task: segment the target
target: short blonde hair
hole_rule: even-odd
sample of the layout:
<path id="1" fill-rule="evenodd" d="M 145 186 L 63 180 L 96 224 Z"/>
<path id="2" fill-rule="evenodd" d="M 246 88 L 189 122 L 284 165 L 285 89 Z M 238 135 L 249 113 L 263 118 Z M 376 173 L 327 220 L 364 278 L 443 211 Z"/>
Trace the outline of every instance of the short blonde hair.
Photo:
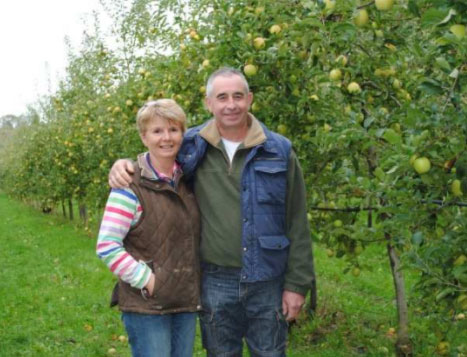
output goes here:
<path id="1" fill-rule="evenodd" d="M 160 118 L 168 120 L 170 122 L 174 122 L 179 124 L 181 128 L 183 133 L 186 131 L 186 115 L 184 111 L 174 100 L 170 99 L 159 99 L 152 101 L 146 102 L 139 110 L 136 117 L 136 123 L 140 134 L 144 134 L 150 121 L 156 118 Z"/>

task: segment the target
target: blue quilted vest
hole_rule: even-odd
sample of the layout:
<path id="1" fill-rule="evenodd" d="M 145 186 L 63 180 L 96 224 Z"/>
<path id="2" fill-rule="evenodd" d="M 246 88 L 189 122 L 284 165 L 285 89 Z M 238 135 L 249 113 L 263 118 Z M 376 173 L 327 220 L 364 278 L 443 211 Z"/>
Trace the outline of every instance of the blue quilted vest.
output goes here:
<path id="1" fill-rule="evenodd" d="M 241 272 L 241 279 L 245 282 L 267 281 L 282 276 L 286 269 L 290 242 L 286 235 L 286 203 L 288 162 L 292 145 L 289 140 L 282 136 L 269 130 L 261 123 L 267 139 L 265 142 L 251 149 L 246 159 L 242 174 L 241 183 L 242 218 L 243 222 L 242 229 L 243 264 Z M 188 130 L 185 136 L 178 158 L 182 166 L 185 175 L 192 175 L 205 154 L 208 144 L 198 133 L 206 124 Z"/>

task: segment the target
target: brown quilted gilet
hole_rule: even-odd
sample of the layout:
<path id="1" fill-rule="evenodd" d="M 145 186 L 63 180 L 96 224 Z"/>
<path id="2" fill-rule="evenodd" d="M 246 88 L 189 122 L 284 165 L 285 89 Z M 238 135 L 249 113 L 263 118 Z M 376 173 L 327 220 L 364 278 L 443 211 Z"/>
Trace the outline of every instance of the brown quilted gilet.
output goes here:
<path id="1" fill-rule="evenodd" d="M 199 256 L 199 239 L 200 235 L 199 210 L 193 193 L 187 186 L 182 175 L 174 190 L 168 183 L 151 180 L 141 176 L 140 168 L 136 165 L 131 188 L 137 196 L 143 208 L 142 216 L 139 221 L 129 232 L 123 242 L 128 253 L 138 260 L 144 261 L 153 270 L 156 280 L 153 296 L 146 300 L 142 296 L 141 291 L 120 280 L 118 292 L 118 303 L 121 311 L 154 314 L 174 313 L 200 310 L 200 279 Z"/>

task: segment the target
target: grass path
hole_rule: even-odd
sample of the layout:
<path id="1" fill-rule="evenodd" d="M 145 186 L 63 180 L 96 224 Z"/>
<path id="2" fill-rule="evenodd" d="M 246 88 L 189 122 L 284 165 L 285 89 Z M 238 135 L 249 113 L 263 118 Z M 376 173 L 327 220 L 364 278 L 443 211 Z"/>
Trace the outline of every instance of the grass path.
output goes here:
<path id="1" fill-rule="evenodd" d="M 105 265 L 98 260 L 95 254 L 95 235 L 91 236 L 59 217 L 42 213 L 11 199 L 0 193 L 0 260 L 2 264 L 0 271 L 0 356 L 130 356 L 130 352 L 118 310 L 108 308 L 109 296 L 115 280 Z M 318 279 L 319 308 L 315 319 L 306 319 L 306 313 L 291 331 L 288 356 L 304 357 L 309 356 L 392 356 L 394 337 L 387 331 L 397 325 L 395 307 L 393 301 L 393 288 L 385 252 L 379 248 L 367 249 L 362 255 L 362 272 L 358 278 L 342 273 L 346 263 L 343 259 L 328 258 L 320 245 L 315 245 L 315 262 Z M 416 328 L 414 339 L 425 343 L 417 346 L 416 356 L 433 355 L 433 347 L 437 342 L 437 337 L 423 321 L 423 317 L 415 317 Z M 197 337 L 195 355 L 204 355 Z M 458 331 L 463 331 L 460 325 L 450 331 L 461 341 Z M 408 280 L 408 286 L 412 285 L 414 281 Z"/>

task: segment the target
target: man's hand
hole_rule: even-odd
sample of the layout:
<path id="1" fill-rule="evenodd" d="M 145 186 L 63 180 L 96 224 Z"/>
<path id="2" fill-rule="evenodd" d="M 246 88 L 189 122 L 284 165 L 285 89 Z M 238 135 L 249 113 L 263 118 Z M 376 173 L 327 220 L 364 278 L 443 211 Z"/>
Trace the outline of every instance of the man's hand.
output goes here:
<path id="1" fill-rule="evenodd" d="M 131 174 L 134 173 L 133 166 L 131 161 L 127 159 L 121 159 L 116 161 L 113 165 L 109 174 L 109 185 L 113 188 L 121 188 L 128 187 L 132 180 Z"/>
<path id="2" fill-rule="evenodd" d="M 284 290 L 282 297 L 282 305 L 283 313 L 287 321 L 291 321 L 295 320 L 305 302 L 305 298 L 303 295 L 290 291 Z"/>

